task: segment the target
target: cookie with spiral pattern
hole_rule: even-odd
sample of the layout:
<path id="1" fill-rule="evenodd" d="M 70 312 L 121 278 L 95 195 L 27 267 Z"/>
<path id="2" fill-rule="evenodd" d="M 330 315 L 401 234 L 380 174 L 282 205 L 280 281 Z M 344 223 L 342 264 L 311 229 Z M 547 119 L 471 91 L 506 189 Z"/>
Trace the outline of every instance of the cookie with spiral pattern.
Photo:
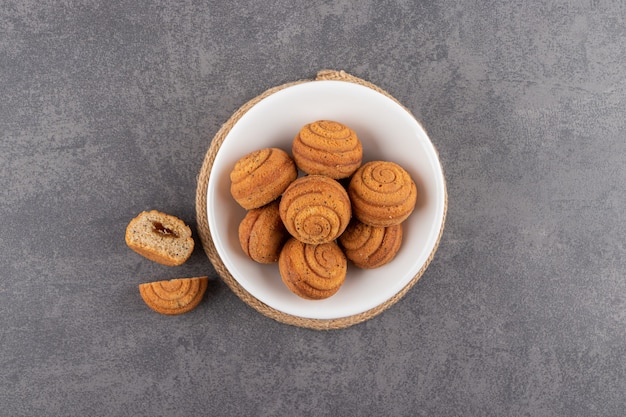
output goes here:
<path id="1" fill-rule="evenodd" d="M 354 217 L 353 219 L 338 241 L 348 259 L 356 266 L 363 269 L 373 269 L 384 265 L 390 262 L 394 259 L 400 248 L 402 243 L 402 223 L 386 227 L 379 227 L 367 225 L 361 222 Z"/>
<path id="2" fill-rule="evenodd" d="M 337 243 L 333 242 L 317 245 L 306 244 L 294 238 L 290 238 L 282 249 L 278 262 L 279 270 L 283 283 L 295 294 L 302 298 L 314 300 L 325 299 L 335 294 L 345 282 L 347 271 L 347 259 Z"/>
<path id="3" fill-rule="evenodd" d="M 182 278 L 144 283 L 138 286 L 141 297 L 148 307 L 157 312 L 166 315 L 177 315 L 186 313 L 197 307 L 201 301 L 208 286 L 208 276 L 200 277 Z"/>
<path id="4" fill-rule="evenodd" d="M 339 122 L 328 120 L 319 120 L 303 126 L 294 139 L 292 145 L 292 152 L 296 165 L 304 172 L 308 174 L 323 175 L 336 179 L 346 178 L 353 174 L 361 165 L 363 154 L 362 145 L 354 130 Z"/>
<path id="5" fill-rule="evenodd" d="M 403 222 L 414 210 L 417 199 L 417 189 L 415 183 L 406 170 L 396 163 L 388 161 L 371 161 L 361 166 L 352 177 L 348 186 L 348 193 L 351 201 L 354 216 L 364 223 L 372 226 L 385 227 Z"/>
<path id="6" fill-rule="evenodd" d="M 285 228 L 279 214 L 279 202 L 276 200 L 267 205 L 254 209 L 248 211 L 239 226 L 238 233 L 240 244 L 243 250 L 249 258 L 259 263 L 266 264 L 277 262 L 280 252 L 285 241 L 289 238 L 289 234 Z"/>
<path id="7" fill-rule="evenodd" d="M 296 165 L 288 153 L 279 148 L 263 148 L 247 154 L 238 160 L 230 173 L 231 186 L 230 190 L 233 197 L 239 205 L 248 210 L 263 206 L 278 198 L 291 182 L 296 179 L 298 175 Z"/>
<path id="8" fill-rule="evenodd" d="M 345 189 L 337 180 L 321 175 L 308 175 L 297 179 L 291 183 L 282 195 L 279 206 L 280 216 L 286 228 L 291 235 L 304 243 L 313 244 L 327 243 L 334 240 L 341 235 L 349 223 L 352 214 L 349 196 Z"/>

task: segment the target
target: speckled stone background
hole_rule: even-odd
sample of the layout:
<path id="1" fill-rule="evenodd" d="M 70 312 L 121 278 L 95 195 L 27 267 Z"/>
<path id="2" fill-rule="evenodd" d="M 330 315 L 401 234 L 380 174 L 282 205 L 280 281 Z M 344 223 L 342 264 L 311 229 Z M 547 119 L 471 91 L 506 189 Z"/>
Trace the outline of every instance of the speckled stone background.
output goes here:
<path id="1" fill-rule="evenodd" d="M 623 0 L 363 1 L 70 1 L 2 0 L 0 9 L 0 416 L 625 416 L 626 410 L 626 4 Z M 186 265 L 173 269 L 148 262 L 124 246 L 124 228 L 140 210 L 156 208 L 180 216 L 195 229 L 195 179 L 212 136 L 239 106 L 274 85 L 309 77 L 324 68 L 341 69 L 381 86 L 405 104 L 423 123 L 439 152 L 447 177 L 450 204 L 445 232 L 435 259 L 421 280 L 399 303 L 370 321 L 339 331 L 321 332 L 280 324 L 250 309 L 222 282 L 199 247 Z M 145 281 L 203 274 L 211 276 L 207 297 L 198 309 L 182 317 L 163 317 L 147 309 L 138 296 L 137 285 Z"/>

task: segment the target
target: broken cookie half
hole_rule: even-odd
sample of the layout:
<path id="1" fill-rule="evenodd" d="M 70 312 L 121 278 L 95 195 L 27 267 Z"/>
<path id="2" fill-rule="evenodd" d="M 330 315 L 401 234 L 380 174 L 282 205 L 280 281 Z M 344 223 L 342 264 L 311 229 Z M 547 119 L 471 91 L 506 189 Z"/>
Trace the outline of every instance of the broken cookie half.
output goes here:
<path id="1" fill-rule="evenodd" d="M 139 285 L 139 291 L 142 298 L 147 305 L 153 310 L 159 313 L 167 315 L 176 315 L 186 313 L 197 307 L 203 297 L 208 285 L 208 276 L 200 277 L 182 278 L 144 283 Z"/>
<path id="2" fill-rule="evenodd" d="M 194 246 L 191 229 L 180 218 L 155 210 L 141 212 L 137 217 L 131 220 L 126 229 L 125 239 L 128 246 L 133 250 L 146 258 L 158 263 L 169 266 L 178 266 L 184 263 L 192 254 Z"/>

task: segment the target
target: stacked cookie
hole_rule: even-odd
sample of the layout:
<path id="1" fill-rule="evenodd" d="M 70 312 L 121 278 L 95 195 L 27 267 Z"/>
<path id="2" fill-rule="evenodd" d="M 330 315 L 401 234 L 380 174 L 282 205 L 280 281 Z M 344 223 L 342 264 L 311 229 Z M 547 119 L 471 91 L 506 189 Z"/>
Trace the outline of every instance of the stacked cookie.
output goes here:
<path id="1" fill-rule="evenodd" d="M 302 127 L 292 142 L 292 157 L 285 151 L 278 148 L 264 148 L 243 156 L 234 166 L 230 174 L 232 196 L 247 212 L 239 227 L 239 240 L 244 253 L 254 261 L 261 263 L 277 263 L 282 280 L 294 294 L 307 299 L 325 299 L 336 293 L 345 281 L 348 261 L 360 268 L 376 268 L 390 262 L 399 250 L 402 239 L 402 224 L 415 208 L 417 191 L 414 181 L 402 167 L 390 161 L 373 161 L 362 164 L 363 150 L 361 142 L 354 131 L 346 125 L 335 121 L 319 120 Z"/>

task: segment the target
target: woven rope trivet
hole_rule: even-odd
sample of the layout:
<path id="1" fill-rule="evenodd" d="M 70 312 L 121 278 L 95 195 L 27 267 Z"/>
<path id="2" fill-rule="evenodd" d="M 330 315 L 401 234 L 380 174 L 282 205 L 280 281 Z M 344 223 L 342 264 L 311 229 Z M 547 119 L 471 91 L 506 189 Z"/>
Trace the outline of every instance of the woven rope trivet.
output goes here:
<path id="1" fill-rule="evenodd" d="M 212 240 L 207 217 L 207 192 L 209 177 L 216 155 L 224 140 L 232 128 L 245 113 L 261 100 L 285 88 L 298 84 L 323 80 L 337 80 L 355 83 L 365 86 L 385 95 L 401 105 L 397 100 L 385 91 L 373 84 L 342 71 L 323 70 L 317 73 L 316 78 L 296 81 L 271 88 L 246 103 L 238 109 L 220 129 L 215 135 L 207 152 L 197 179 L 196 206 L 197 227 L 204 251 L 220 276 L 236 295 L 247 304 L 264 315 L 277 321 L 295 326 L 320 330 L 328 330 L 345 328 L 373 318 L 400 300 L 421 277 L 433 258 L 438 246 L 443 232 L 447 210 L 447 191 L 445 197 L 444 214 L 442 223 L 436 243 L 424 265 L 411 281 L 400 291 L 385 302 L 367 311 L 351 316 L 334 319 L 318 319 L 306 318 L 290 315 L 277 310 L 260 301 L 244 289 L 234 278 L 226 268 L 218 254 Z"/>

